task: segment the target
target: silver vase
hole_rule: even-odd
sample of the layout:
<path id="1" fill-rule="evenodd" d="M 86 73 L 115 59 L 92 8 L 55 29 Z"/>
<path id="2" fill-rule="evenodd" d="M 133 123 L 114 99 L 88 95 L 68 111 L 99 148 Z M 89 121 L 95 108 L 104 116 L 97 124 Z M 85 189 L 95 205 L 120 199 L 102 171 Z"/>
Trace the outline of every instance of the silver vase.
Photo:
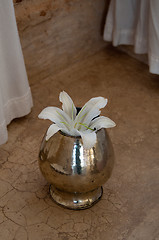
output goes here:
<path id="1" fill-rule="evenodd" d="M 39 165 L 41 172 L 45 178 L 50 184 L 50 192 L 51 196 L 55 202 L 67 208 L 76 210 L 89 208 L 97 202 L 98 202 L 102 195 L 103 192 L 102 185 L 110 178 L 113 167 L 114 161 L 114 154 L 112 145 L 109 137 L 105 129 L 102 129 L 97 132 L 97 141 L 94 147 L 87 151 L 83 146 L 81 137 L 74 137 L 66 135 L 60 132 L 57 133 L 53 136 L 47 141 L 46 141 L 44 136 L 41 146 L 39 156 Z"/>

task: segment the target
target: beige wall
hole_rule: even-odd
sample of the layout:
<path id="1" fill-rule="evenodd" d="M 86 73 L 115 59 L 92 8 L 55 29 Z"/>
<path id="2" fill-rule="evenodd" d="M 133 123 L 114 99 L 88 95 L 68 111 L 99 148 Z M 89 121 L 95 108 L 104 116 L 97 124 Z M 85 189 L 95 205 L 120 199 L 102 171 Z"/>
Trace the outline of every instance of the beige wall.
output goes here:
<path id="1" fill-rule="evenodd" d="M 27 70 L 30 81 L 36 81 L 36 79 L 41 79 L 50 75 L 67 67 L 71 64 L 95 53 L 105 46 L 105 43 L 102 38 L 102 33 L 106 11 L 108 6 L 108 0 L 53 0 L 12 0 L 14 1 L 16 17 L 25 59 Z"/>

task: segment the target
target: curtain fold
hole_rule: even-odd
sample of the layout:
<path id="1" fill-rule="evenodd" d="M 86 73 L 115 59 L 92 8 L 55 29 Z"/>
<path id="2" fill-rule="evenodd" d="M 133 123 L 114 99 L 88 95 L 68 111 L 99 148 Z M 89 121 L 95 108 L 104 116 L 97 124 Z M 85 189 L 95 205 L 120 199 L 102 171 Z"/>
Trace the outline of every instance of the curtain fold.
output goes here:
<path id="1" fill-rule="evenodd" d="M 138 54 L 143 54 L 147 53 L 148 55 L 149 67 L 149 71 L 152 73 L 159 74 L 159 0 L 111 0 L 106 18 L 106 21 L 104 29 L 104 40 L 108 41 L 112 41 L 113 46 L 117 46 L 121 44 L 134 45 L 134 52 Z"/>
<path id="2" fill-rule="evenodd" d="M 27 77 L 22 51 L 19 38 L 15 17 L 13 4 L 12 0 L 1 0 L 0 3 L 0 144 L 5 143 L 8 139 L 7 125 L 15 118 L 24 116 L 30 112 L 32 106 L 33 106 L 31 93 Z"/>

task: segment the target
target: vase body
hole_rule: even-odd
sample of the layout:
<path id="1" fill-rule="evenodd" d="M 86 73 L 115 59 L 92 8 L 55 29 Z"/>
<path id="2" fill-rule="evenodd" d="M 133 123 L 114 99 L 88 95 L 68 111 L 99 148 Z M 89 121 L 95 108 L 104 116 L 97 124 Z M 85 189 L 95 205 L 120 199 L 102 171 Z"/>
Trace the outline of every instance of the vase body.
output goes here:
<path id="1" fill-rule="evenodd" d="M 97 132 L 97 139 L 96 143 L 94 147 L 88 150 L 83 147 L 83 143 L 81 137 L 74 137 L 65 135 L 60 132 L 58 132 L 54 135 L 47 141 L 46 141 L 44 136 L 41 146 L 39 156 L 39 166 L 42 173 L 45 178 L 50 184 L 50 193 L 55 202 L 67 208 L 78 210 L 88 208 L 95 204 L 101 197 L 103 191 L 101 186 L 108 180 L 111 174 L 113 168 L 114 160 L 114 154 L 112 145 L 109 137 L 105 129 L 102 129 Z"/>

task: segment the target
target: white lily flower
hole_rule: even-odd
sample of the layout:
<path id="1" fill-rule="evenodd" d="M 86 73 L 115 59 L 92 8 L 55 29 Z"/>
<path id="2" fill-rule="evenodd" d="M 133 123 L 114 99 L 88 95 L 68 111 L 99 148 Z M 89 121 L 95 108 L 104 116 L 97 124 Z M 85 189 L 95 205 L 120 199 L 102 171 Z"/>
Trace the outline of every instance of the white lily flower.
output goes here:
<path id="1" fill-rule="evenodd" d="M 116 126 L 116 125 L 112 120 L 108 118 L 103 116 L 99 116 L 101 112 L 100 109 L 105 107 L 107 103 L 107 99 L 100 97 L 96 97 L 89 100 L 82 108 L 77 115 L 77 110 L 71 98 L 67 93 L 63 91 L 59 94 L 59 99 L 62 104 L 62 110 L 56 107 L 48 107 L 42 110 L 38 117 L 41 119 L 49 119 L 54 123 L 48 128 L 46 136 L 46 141 L 56 133 L 60 130 L 64 133 L 68 135 L 77 137 L 80 136 L 82 137 L 83 145 L 85 149 L 90 149 L 95 145 L 96 141 L 96 133 L 99 129 L 104 128 L 110 128 Z"/>

